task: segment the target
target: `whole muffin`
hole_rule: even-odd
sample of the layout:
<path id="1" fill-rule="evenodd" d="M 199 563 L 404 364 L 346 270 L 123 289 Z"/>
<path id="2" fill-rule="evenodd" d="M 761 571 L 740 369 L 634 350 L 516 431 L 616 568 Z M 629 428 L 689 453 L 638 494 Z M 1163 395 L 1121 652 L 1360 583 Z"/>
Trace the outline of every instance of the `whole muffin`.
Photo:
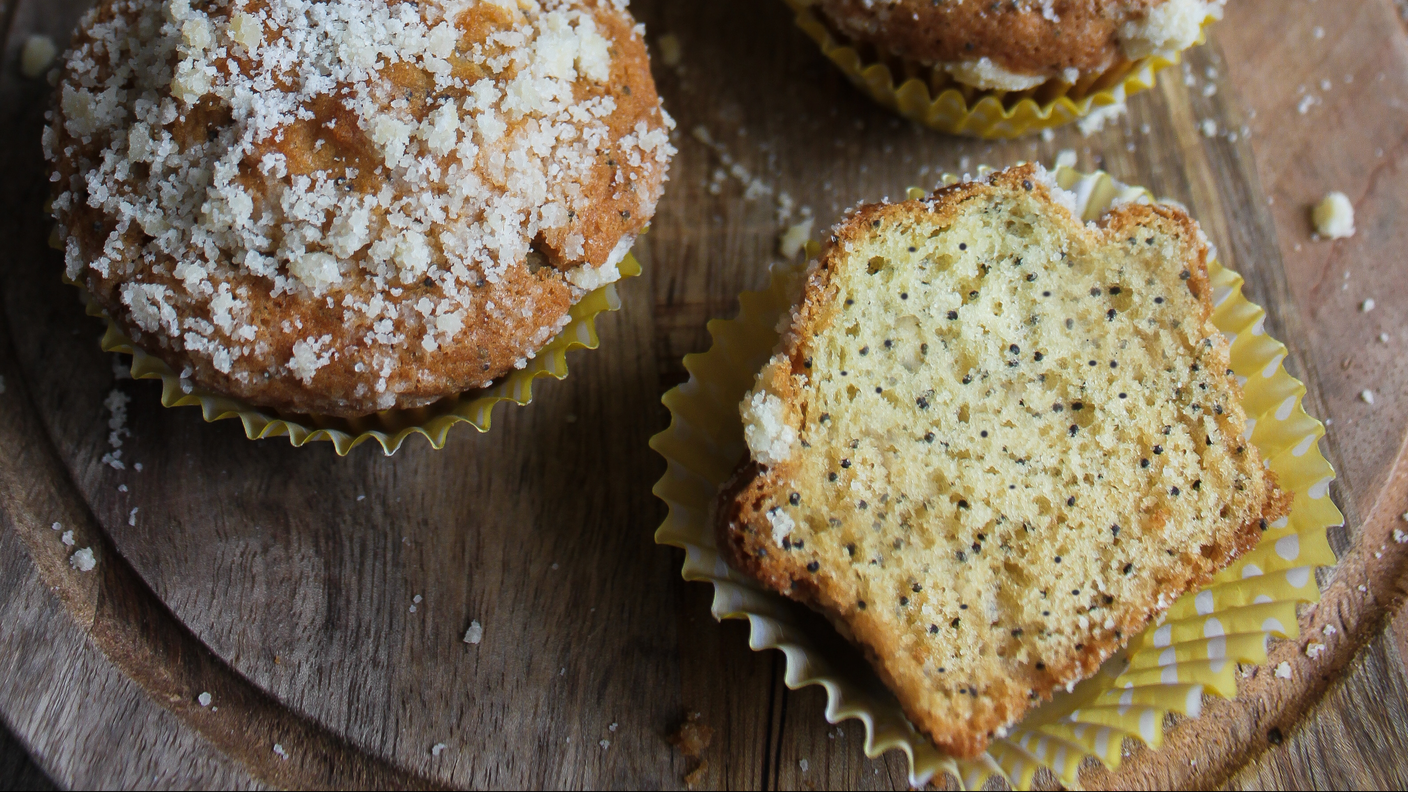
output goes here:
<path id="1" fill-rule="evenodd" d="M 1196 42 L 1202 23 L 1210 16 L 1220 16 L 1225 0 L 1004 0 L 1000 2 L 966 0 L 814 0 L 823 17 L 839 34 L 902 60 L 944 70 L 958 82 L 982 90 L 1027 91 L 1054 79 L 1073 85 L 1125 62 L 1135 61 L 1160 52 L 1178 52 Z"/>
<path id="2" fill-rule="evenodd" d="M 122 331 L 201 388 L 284 411 L 351 417 L 387 409 L 416 407 L 487 384 L 525 362 L 566 324 L 572 304 L 620 275 L 616 267 L 653 214 L 674 151 L 667 136 L 674 123 L 659 105 L 640 31 L 619 0 L 214 0 L 104 0 L 83 19 L 65 68 L 43 147 L 54 168 L 53 207 L 64 240 L 67 276 L 87 288 Z"/>

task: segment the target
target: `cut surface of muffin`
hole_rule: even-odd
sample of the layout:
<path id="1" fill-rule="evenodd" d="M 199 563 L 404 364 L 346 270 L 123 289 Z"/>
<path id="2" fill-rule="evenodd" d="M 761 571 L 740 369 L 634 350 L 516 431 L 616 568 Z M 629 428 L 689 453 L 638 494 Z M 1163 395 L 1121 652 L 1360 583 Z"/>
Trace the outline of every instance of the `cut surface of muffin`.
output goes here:
<path id="1" fill-rule="evenodd" d="M 66 247 L 67 275 L 87 288 L 125 333 L 201 387 L 278 409 L 346 416 L 421 405 L 484 385 L 524 363 L 567 323 L 569 308 L 591 290 L 619 278 L 618 265 L 654 212 L 674 149 L 649 70 L 644 42 L 623 3 L 608 0 L 155 0 L 104 0 L 83 19 L 63 73 L 44 150 L 54 165 L 54 209 Z"/>
<path id="2" fill-rule="evenodd" d="M 833 231 L 807 282 L 779 348 L 740 407 L 750 454 L 719 497 L 718 541 L 730 563 L 774 590 L 816 607 L 862 648 L 918 728 L 955 756 L 973 757 L 1055 689 L 1083 679 L 1175 601 L 1255 545 L 1267 522 L 1282 516 L 1290 504 L 1248 441 L 1239 388 L 1229 368 L 1227 342 L 1211 323 L 1206 241 L 1183 210 L 1161 205 L 1124 204 L 1088 226 L 1072 214 L 1073 197 L 1030 164 L 941 190 L 925 200 L 861 207 Z"/>
<path id="3" fill-rule="evenodd" d="M 1024 91 L 1055 78 L 1074 85 L 1087 75 L 1098 74 L 1121 60 L 1135 61 L 1157 52 L 1176 52 L 1196 42 L 1201 25 L 1210 16 L 1220 17 L 1225 0 L 1015 0 L 1011 2 L 934 2 L 930 0 L 815 0 L 820 12 L 839 34 L 905 60 L 946 69 L 957 81 L 981 89 Z"/>

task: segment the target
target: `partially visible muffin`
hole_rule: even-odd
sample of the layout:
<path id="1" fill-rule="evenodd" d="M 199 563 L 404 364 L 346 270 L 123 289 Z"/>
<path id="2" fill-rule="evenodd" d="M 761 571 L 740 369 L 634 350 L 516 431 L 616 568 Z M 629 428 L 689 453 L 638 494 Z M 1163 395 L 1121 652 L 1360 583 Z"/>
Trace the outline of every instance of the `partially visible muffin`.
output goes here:
<path id="1" fill-rule="evenodd" d="M 674 149 L 649 69 L 641 30 L 617 0 L 209 0 L 105 0 L 84 17 L 62 77 L 44 146 L 54 168 L 53 205 L 65 246 L 67 276 L 85 286 L 122 330 L 197 386 L 278 410 L 348 417 L 417 406 L 487 384 L 525 362 L 566 324 L 570 307 L 590 291 L 619 277 L 617 266 L 654 213 Z"/>
<path id="2" fill-rule="evenodd" d="M 1268 524 L 1285 515 L 1291 502 L 1250 442 L 1240 388 L 1229 367 L 1229 344 L 1213 324 L 1207 243 L 1197 225 L 1181 208 L 1123 203 L 1088 227 L 1071 210 L 1076 201 L 1039 167 L 1028 164 L 897 205 L 863 205 L 832 231 L 773 356 L 740 406 L 748 454 L 718 497 L 718 547 L 729 563 L 769 588 L 820 610 L 863 650 L 915 726 L 951 755 L 974 757 L 1055 690 L 1083 679 L 1171 605 L 1256 545 Z"/>
<path id="3" fill-rule="evenodd" d="M 1072 85 L 1102 74 L 1121 63 L 1136 61 L 1158 52 L 1173 53 L 1187 48 L 1197 40 L 1202 23 L 1209 17 L 1220 17 L 1226 0 L 1005 0 L 1001 2 L 913 0 L 811 0 L 823 17 L 842 37 L 871 46 L 886 55 L 945 72 L 958 82 L 981 90 L 1026 91 L 1053 80 Z"/>

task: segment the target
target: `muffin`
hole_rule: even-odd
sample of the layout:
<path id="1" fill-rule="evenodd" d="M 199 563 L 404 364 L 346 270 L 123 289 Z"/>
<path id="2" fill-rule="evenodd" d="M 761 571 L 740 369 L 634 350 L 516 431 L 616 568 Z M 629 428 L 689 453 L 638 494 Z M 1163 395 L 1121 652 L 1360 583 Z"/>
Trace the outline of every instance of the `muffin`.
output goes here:
<path id="1" fill-rule="evenodd" d="M 787 0 L 799 13 L 799 21 L 849 73 L 886 103 L 917 120 L 948 131 L 1000 138 L 1070 120 L 1087 113 L 1096 105 L 1116 103 L 1141 86 L 1125 86 L 1124 79 L 1149 63 L 1159 68 L 1199 40 L 1204 23 L 1221 18 L 1225 0 L 1013 0 L 1009 2 L 934 2 L 930 0 Z M 950 100 L 974 112 L 984 99 L 994 99 L 1007 117 L 997 118 L 990 112 L 975 120 L 938 101 L 947 91 L 955 91 Z M 1025 100 L 1032 102 L 1032 117 L 1014 125 L 1011 116 Z M 881 90 L 873 66 L 885 66 L 890 87 Z M 921 88 L 922 97 L 905 96 L 903 82 Z M 834 50 L 848 46 L 858 53 L 844 57 Z M 1063 99 L 1069 106 L 1055 107 Z"/>
<path id="2" fill-rule="evenodd" d="M 69 278 L 85 287 L 121 331 L 199 388 L 279 411 L 345 417 L 421 406 L 492 382 L 524 364 L 566 324 L 573 303 L 619 276 L 618 266 L 654 212 L 674 152 L 639 28 L 620 4 L 609 0 L 330 0 L 213 0 L 193 8 L 186 0 L 105 0 L 84 17 L 62 76 L 43 148 L 53 167 L 53 202 Z"/>
<path id="3" fill-rule="evenodd" d="M 772 356 L 739 406 L 748 453 L 718 496 L 715 509 L 718 548 L 731 565 L 766 587 L 821 611 L 864 651 L 915 726 L 951 756 L 976 758 L 1039 702 L 1089 676 L 1154 619 L 1257 544 L 1266 527 L 1288 514 L 1290 499 L 1249 441 L 1241 390 L 1230 369 L 1228 342 L 1213 324 L 1207 243 L 1195 222 L 1175 207 L 1122 202 L 1089 227 L 1071 211 L 1077 202 L 1038 166 L 1024 165 L 899 204 L 862 206 L 832 231 Z"/>

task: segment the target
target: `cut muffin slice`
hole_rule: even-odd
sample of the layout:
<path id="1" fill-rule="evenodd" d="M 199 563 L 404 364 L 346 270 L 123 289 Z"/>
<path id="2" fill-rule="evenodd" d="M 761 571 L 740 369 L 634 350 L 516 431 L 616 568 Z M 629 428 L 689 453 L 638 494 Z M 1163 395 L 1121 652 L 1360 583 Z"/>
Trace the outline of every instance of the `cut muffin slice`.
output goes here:
<path id="1" fill-rule="evenodd" d="M 1246 438 L 1240 389 L 1229 368 L 1228 344 L 1212 324 L 1205 237 L 1185 212 L 1169 206 L 1124 204 L 1088 227 L 1071 212 L 1075 201 L 1038 166 L 1026 165 L 938 191 L 926 200 L 861 207 L 835 229 L 814 267 L 777 352 L 741 405 L 749 456 L 719 497 L 719 544 L 732 564 L 769 587 L 819 610 L 863 648 L 914 724 L 951 754 L 972 758 L 1053 689 L 1082 680 L 1175 601 L 1254 546 L 1267 523 L 1287 513 L 1289 501 Z"/>

